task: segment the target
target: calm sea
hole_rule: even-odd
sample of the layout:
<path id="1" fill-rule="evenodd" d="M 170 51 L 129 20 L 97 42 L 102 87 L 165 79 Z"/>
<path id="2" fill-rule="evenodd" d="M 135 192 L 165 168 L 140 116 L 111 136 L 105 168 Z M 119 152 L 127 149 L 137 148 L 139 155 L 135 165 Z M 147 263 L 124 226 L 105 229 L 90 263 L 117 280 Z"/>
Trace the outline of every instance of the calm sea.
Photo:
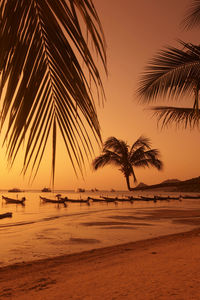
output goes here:
<path id="1" fill-rule="evenodd" d="M 60 205 L 49 203 L 44 204 L 40 200 L 40 195 L 55 199 L 56 193 L 61 193 L 63 197 L 67 196 L 76 199 L 85 199 L 89 196 L 98 197 L 101 195 L 122 197 L 128 195 L 141 195 L 142 193 L 118 192 L 89 192 L 81 193 L 62 191 L 57 191 L 54 193 L 42 193 L 38 191 L 19 193 L 17 194 L 0 191 L 0 195 L 16 198 L 26 197 L 25 206 L 13 204 L 7 204 L 1 199 L 0 214 L 7 212 L 13 212 L 12 218 L 0 219 L 0 266 L 3 266 L 20 262 L 46 258 L 66 254 L 74 253 L 96 248 L 125 243 L 138 240 L 145 239 L 170 233 L 180 232 L 192 228 L 183 224 L 174 224 L 167 218 L 153 220 L 146 217 L 153 211 L 161 209 L 200 209 L 200 200 L 167 201 L 147 202 L 144 201 L 131 203 L 127 202 L 123 203 L 101 203 L 97 202 L 90 205 L 77 203 L 69 203 L 67 207 Z M 143 193 L 143 195 L 151 196 L 151 193 Z M 165 193 L 159 193 L 161 196 Z"/>

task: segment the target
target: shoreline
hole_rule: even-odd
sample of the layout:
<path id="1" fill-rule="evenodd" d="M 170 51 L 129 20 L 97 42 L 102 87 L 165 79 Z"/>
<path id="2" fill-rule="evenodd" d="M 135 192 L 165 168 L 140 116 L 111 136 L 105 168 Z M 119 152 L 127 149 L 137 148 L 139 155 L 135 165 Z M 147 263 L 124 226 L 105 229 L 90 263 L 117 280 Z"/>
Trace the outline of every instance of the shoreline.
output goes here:
<path id="1" fill-rule="evenodd" d="M 111 254 L 119 254 L 121 251 L 126 250 L 137 251 L 144 246 L 148 246 L 155 243 L 164 243 L 176 239 L 180 239 L 183 237 L 185 238 L 198 235 L 200 236 L 200 227 L 196 227 L 198 228 L 189 229 L 186 231 L 175 233 L 168 234 L 150 238 L 120 244 L 87 250 L 79 252 L 50 257 L 42 259 L 39 259 L 22 262 L 7 265 L 0 268 L 0 273 L 12 269 L 10 270 L 16 269 L 14 270 L 20 269 L 26 267 L 30 267 L 34 265 L 39 265 L 48 264 L 49 268 L 55 264 L 64 263 L 71 263 L 75 262 L 89 258 L 95 259 L 96 256 L 101 255 L 108 256 Z"/>
<path id="2" fill-rule="evenodd" d="M 0 299 L 27 299 L 31 300 L 36 297 L 43 300 L 60 298 L 65 299 L 154 299 L 191 299 L 199 299 L 197 295 L 200 278 L 199 269 L 200 255 L 199 251 L 200 243 L 200 227 L 187 231 L 143 240 L 66 255 L 11 265 L 0 268 Z M 185 296 L 188 292 L 191 298 Z M 171 288 L 174 284 L 177 288 Z M 155 285 L 156 282 L 161 284 Z"/>

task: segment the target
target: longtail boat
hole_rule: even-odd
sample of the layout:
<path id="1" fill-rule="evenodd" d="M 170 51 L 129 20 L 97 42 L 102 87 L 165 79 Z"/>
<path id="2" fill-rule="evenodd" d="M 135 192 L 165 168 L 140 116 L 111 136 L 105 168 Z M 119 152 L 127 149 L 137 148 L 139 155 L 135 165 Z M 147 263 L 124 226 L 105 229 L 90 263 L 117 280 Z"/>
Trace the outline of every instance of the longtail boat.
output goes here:
<path id="1" fill-rule="evenodd" d="M 177 200 L 181 201 L 182 197 L 181 195 L 179 196 L 169 196 L 169 199 L 172 200 Z"/>
<path id="2" fill-rule="evenodd" d="M 157 202 L 158 199 L 155 197 L 141 196 L 140 197 L 142 201 L 152 201 Z"/>
<path id="3" fill-rule="evenodd" d="M 184 198 L 182 199 L 200 199 L 200 195 L 184 195 L 180 197 Z"/>
<path id="4" fill-rule="evenodd" d="M 136 201 L 140 201 L 143 200 L 139 197 L 130 196 L 126 196 L 129 200 Z"/>
<path id="5" fill-rule="evenodd" d="M 89 204 L 89 200 L 91 199 L 70 199 L 72 198 L 64 197 L 66 198 L 61 198 L 59 199 L 66 201 L 64 202 L 77 203 L 84 203 Z"/>
<path id="6" fill-rule="evenodd" d="M 100 196 L 100 198 L 101 198 L 108 202 L 113 202 L 118 200 L 118 198 L 116 197 L 110 197 L 104 196 Z"/>
<path id="7" fill-rule="evenodd" d="M 114 202 L 119 200 L 119 198 L 115 197 L 116 198 L 109 197 L 99 196 L 102 198 L 98 198 L 88 197 L 88 199 L 90 199 L 94 202 Z"/>
<path id="8" fill-rule="evenodd" d="M 155 194 L 154 199 L 159 200 L 170 200 L 171 199 L 170 196 L 160 196 L 156 195 Z"/>
<path id="9" fill-rule="evenodd" d="M 90 201 L 90 200 L 94 202 L 105 202 L 106 200 L 105 199 L 90 197 L 86 198 Z"/>
<path id="10" fill-rule="evenodd" d="M 5 200 L 5 201 L 8 205 L 9 203 L 12 204 L 18 204 L 25 205 L 25 203 L 24 203 L 26 199 L 27 198 L 23 197 L 20 199 L 16 199 L 8 197 L 2 195 L 2 199 Z"/>
<path id="11" fill-rule="evenodd" d="M 127 198 L 121 197 L 123 198 L 118 197 L 114 197 L 100 196 L 103 200 L 104 198 L 104 201 L 111 202 L 117 202 L 115 201 L 120 202 L 129 202 L 133 203 L 133 199 L 129 198 Z"/>
<path id="12" fill-rule="evenodd" d="M 6 213 L 0 214 L 0 219 L 6 218 L 10 217 L 8 218 L 12 217 L 12 212 L 8 212 Z"/>
<path id="13" fill-rule="evenodd" d="M 66 202 L 65 204 L 66 200 L 64 198 L 60 199 L 62 198 L 58 199 L 52 199 L 41 196 L 40 197 L 40 198 L 43 202 L 48 203 L 63 204 L 66 206 Z"/>

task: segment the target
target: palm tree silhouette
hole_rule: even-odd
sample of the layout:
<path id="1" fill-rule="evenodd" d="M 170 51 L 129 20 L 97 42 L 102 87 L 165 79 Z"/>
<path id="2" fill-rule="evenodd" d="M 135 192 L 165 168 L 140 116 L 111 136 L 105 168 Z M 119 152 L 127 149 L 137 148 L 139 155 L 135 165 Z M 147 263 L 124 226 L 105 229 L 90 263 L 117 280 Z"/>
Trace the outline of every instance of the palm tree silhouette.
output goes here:
<path id="1" fill-rule="evenodd" d="M 191 127 L 198 126 L 200 118 L 199 105 L 200 75 L 200 46 L 178 40 L 182 49 L 180 49 L 173 47 L 167 47 L 166 49 L 162 50 L 151 60 L 142 76 L 139 84 L 138 93 L 141 97 L 142 102 L 147 103 L 155 101 L 158 97 L 158 96 L 172 98 L 178 100 L 184 95 L 187 95 L 192 103 L 190 107 L 155 106 L 151 108 L 158 117 L 158 121 L 162 121 L 162 126 L 164 126 L 174 122 L 178 125 L 190 126 Z M 185 18 L 182 23 L 183 26 L 188 29 L 200 24 L 200 1 L 193 1 L 191 6 L 188 11 Z"/>
<path id="2" fill-rule="evenodd" d="M 123 174 L 126 180 L 127 186 L 129 190 L 134 190 L 130 186 L 130 176 L 134 176 L 133 177 L 134 182 L 137 182 L 136 176 L 133 168 L 142 167 L 149 167 L 151 166 L 156 168 L 161 171 L 163 167 L 163 162 L 159 159 L 160 154 L 157 149 L 151 149 L 151 143 L 149 139 L 141 135 L 131 147 L 124 141 L 118 139 L 114 137 L 109 137 L 103 145 L 102 154 L 94 159 L 92 164 L 94 169 L 95 170 L 110 164 L 119 167 L 119 169 Z"/>
<path id="3" fill-rule="evenodd" d="M 33 177 L 36 175 L 47 146 L 47 142 L 51 135 L 52 147 L 52 171 L 54 181 L 57 135 L 62 137 L 75 172 L 82 169 L 84 165 L 84 157 L 92 154 L 93 150 L 91 139 L 91 133 L 97 142 L 102 142 L 94 100 L 94 87 L 96 87 L 96 92 L 104 97 L 104 92 L 101 77 L 89 46 L 92 42 L 93 48 L 99 57 L 106 72 L 106 61 L 105 40 L 100 21 L 94 6 L 92 0 L 58 0 L 54 1 L 48 0 L 0 0 L 0 42 L 1 46 L 0 57 L 0 96 L 2 104 L 0 129 L 6 123 L 7 128 L 4 139 L 7 146 L 8 159 L 12 165 L 22 145 L 25 145 L 25 152 L 23 168 L 24 174 L 30 166 Z"/>

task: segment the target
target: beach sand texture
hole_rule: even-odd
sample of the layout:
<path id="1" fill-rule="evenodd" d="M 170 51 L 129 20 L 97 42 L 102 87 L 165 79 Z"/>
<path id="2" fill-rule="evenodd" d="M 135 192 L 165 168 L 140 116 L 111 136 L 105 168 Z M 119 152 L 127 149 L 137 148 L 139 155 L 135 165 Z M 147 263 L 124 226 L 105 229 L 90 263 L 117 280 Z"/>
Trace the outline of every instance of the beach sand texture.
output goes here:
<path id="1" fill-rule="evenodd" d="M 197 228 L 185 233 L 181 233 L 120 245 L 88 251 L 79 254 L 75 254 L 28 263 L 14 265 L 6 267 L 0 269 L 0 299 L 33 300 L 74 299 L 78 300 L 101 299 L 109 300 L 128 299 L 154 300 L 157 299 L 174 299 L 185 300 L 200 299 L 200 229 Z M 199 217 L 190 217 L 190 223 L 199 224 Z"/>

